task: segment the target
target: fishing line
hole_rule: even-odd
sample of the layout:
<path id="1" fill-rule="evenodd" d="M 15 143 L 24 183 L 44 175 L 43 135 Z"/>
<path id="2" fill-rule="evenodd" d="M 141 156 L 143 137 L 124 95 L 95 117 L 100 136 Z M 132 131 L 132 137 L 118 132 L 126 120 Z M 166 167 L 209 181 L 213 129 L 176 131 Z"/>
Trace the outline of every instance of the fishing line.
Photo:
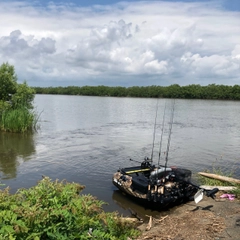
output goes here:
<path id="1" fill-rule="evenodd" d="M 156 113 L 154 127 L 153 140 L 152 149 L 151 158 L 151 162 L 153 162 L 153 157 L 154 145 L 155 141 L 156 129 L 157 113 L 158 113 L 158 103 L 159 99 L 157 100 L 156 109 Z"/>
<path id="2" fill-rule="evenodd" d="M 171 138 L 172 129 L 174 114 L 175 103 L 175 99 L 174 98 L 172 105 L 171 113 L 170 118 L 169 129 L 169 133 L 167 147 L 165 162 L 165 172 L 166 170 L 168 159 L 168 154 L 170 146 L 170 142 Z"/>
<path id="3" fill-rule="evenodd" d="M 162 144 L 163 133 L 164 129 L 165 119 L 166 103 L 166 100 L 165 102 L 164 113 L 163 114 L 162 129 L 160 142 L 159 151 L 158 163 L 158 167 L 159 167 L 161 154 Z"/>

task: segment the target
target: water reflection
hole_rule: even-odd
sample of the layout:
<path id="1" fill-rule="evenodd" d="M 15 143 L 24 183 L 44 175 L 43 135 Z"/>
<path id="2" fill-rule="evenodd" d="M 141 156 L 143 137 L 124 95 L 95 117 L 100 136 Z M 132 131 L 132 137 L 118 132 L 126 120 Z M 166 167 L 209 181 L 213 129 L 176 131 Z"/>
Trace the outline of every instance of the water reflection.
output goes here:
<path id="1" fill-rule="evenodd" d="M 141 204 L 137 202 L 136 201 L 136 200 L 130 198 L 123 193 L 119 190 L 114 190 L 112 196 L 113 201 L 121 208 L 118 209 L 122 214 L 128 215 L 132 213 L 137 213 L 138 217 L 139 217 L 142 219 L 147 220 L 149 215 L 150 215 L 156 218 L 159 218 L 168 214 L 172 212 L 172 210 L 171 208 L 161 209 L 161 211 L 155 210 L 150 206 L 152 205 Z M 124 213 L 123 212 L 124 209 Z"/>
<path id="2" fill-rule="evenodd" d="M 34 136 L 33 134 L 24 134 L 8 133 L 4 133 L 0 132 L 0 178 L 3 179 L 11 179 L 16 177 L 17 175 L 17 169 L 20 164 L 25 161 L 29 160 L 31 155 L 35 153 L 35 149 Z"/>

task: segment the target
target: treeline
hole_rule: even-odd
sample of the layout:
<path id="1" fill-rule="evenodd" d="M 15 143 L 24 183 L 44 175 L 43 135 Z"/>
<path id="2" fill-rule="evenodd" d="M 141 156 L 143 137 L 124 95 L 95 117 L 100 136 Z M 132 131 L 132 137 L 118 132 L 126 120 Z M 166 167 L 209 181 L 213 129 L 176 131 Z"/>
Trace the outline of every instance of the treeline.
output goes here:
<path id="1" fill-rule="evenodd" d="M 231 86 L 211 84 L 206 86 L 196 85 L 196 84 L 185 86 L 181 86 L 176 84 L 168 86 L 144 86 L 122 87 L 118 86 L 116 87 L 102 86 L 86 86 L 80 87 L 76 86 L 60 87 L 34 87 L 37 94 L 55 94 L 72 95 L 95 96 L 101 96 L 124 97 L 132 97 L 155 98 L 171 98 L 194 99 L 208 99 L 231 100 L 240 100 L 240 85 Z"/>

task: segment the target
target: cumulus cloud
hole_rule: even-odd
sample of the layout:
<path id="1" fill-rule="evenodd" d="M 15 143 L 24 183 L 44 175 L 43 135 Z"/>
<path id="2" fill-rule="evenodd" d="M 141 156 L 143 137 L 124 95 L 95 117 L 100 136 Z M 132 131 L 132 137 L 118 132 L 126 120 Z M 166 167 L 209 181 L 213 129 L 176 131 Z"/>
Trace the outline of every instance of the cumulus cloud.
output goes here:
<path id="1" fill-rule="evenodd" d="M 0 50 L 2 55 L 6 57 L 10 57 L 13 58 L 18 55 L 22 55 L 28 57 L 36 56 L 37 55 L 52 54 L 56 51 L 55 46 L 55 40 L 54 40 L 50 38 L 42 38 L 39 40 L 33 38 L 35 37 L 31 36 L 23 36 L 20 30 L 16 30 L 11 32 L 9 36 L 5 36 L 0 38 L 0 43 L 1 47 Z"/>
<path id="2" fill-rule="evenodd" d="M 135 3 L 126 2 L 107 6 L 95 6 L 82 8 L 78 6 L 68 5 L 56 5 L 52 3 L 44 8 L 23 2 L 0 3 L 0 20 L 2 24 L 0 31 L 0 62 L 8 62 L 15 65 L 19 78 L 25 78 L 33 85 L 67 85 L 71 84 L 80 85 L 149 85 L 153 84 L 168 85 L 174 83 L 182 85 L 191 84 L 207 84 L 211 83 L 228 84 L 240 84 L 240 77 L 239 12 L 229 12 L 220 7 L 217 2 L 204 3 L 198 2 L 193 3 L 165 2 L 148 1 Z"/>
<path id="3" fill-rule="evenodd" d="M 239 63 L 240 57 L 240 44 L 239 44 L 237 45 L 236 45 L 232 52 L 232 58 L 236 60 L 237 60 L 239 61 L 235 61 Z"/>
<path id="4" fill-rule="evenodd" d="M 190 53 L 187 54 L 181 58 L 181 61 L 185 64 L 187 64 L 187 68 L 191 69 L 190 75 L 196 75 L 200 77 L 210 77 L 208 78 L 221 76 L 222 77 L 226 76 L 226 79 L 234 77 L 238 75 L 239 73 L 239 64 L 233 61 L 232 60 L 229 56 L 214 55 L 208 56 L 203 56 L 203 57 L 198 54 L 194 54 L 194 56 Z"/>
<path id="5" fill-rule="evenodd" d="M 127 24 L 122 20 L 116 22 L 112 21 L 107 25 L 105 25 L 101 28 L 96 28 L 92 29 L 89 36 L 81 40 L 77 45 L 70 49 L 68 49 L 67 59 L 72 63 L 74 62 L 77 64 L 80 62 L 91 61 L 100 62 L 107 61 L 111 60 L 110 55 L 112 49 L 115 50 L 119 46 L 120 46 L 123 41 L 131 37 L 130 29 L 131 23 Z"/>

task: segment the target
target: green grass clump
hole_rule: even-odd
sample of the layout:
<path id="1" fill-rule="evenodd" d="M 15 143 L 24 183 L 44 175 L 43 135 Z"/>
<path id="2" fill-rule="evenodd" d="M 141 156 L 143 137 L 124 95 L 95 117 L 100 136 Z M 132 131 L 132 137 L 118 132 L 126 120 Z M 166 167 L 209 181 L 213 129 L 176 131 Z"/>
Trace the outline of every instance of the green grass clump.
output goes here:
<path id="1" fill-rule="evenodd" d="M 30 110 L 25 107 L 20 107 L 15 109 L 11 108 L 6 110 L 1 113 L 0 118 L 0 128 L 2 131 L 11 132 L 20 132 L 22 133 L 27 131 L 28 130 L 32 130 L 36 128 L 37 120 L 36 114 Z"/>
<path id="2" fill-rule="evenodd" d="M 207 169 L 203 171 L 207 173 L 212 173 L 218 175 L 228 177 L 233 177 L 235 169 L 237 168 L 233 167 L 232 170 L 224 171 L 222 167 L 219 167 L 221 161 L 225 161 L 223 159 L 223 157 L 221 154 L 220 158 L 216 158 L 216 159 L 212 164 L 212 165 L 211 169 Z M 209 178 L 204 176 L 198 175 L 198 179 L 202 185 L 219 186 L 233 186 L 233 184 L 228 182 L 219 180 L 217 179 Z"/>
<path id="3" fill-rule="evenodd" d="M 22 239 L 26 240 L 55 239 L 101 239 L 108 240 L 126 239 L 129 237 L 136 237 L 139 233 L 133 225 L 118 218 L 118 213 L 107 213 L 103 211 L 102 206 L 104 202 L 98 200 L 94 197 L 90 195 L 85 195 L 79 194 L 84 187 L 76 183 L 71 183 L 55 181 L 51 181 L 49 178 L 45 177 L 35 186 L 29 189 L 20 189 L 16 194 L 10 195 L 8 187 L 0 191 L 0 239 Z"/>
<path id="4" fill-rule="evenodd" d="M 223 181 L 216 179 L 210 178 L 203 176 L 199 176 L 199 181 L 200 181 L 202 185 L 219 186 L 231 186 L 234 185 L 228 182 L 224 181 Z M 223 172 L 221 168 L 213 168 L 212 171 L 206 170 L 204 171 L 207 173 L 211 173 L 219 175 L 228 177 L 232 177 L 232 173 L 227 173 Z"/>
<path id="5" fill-rule="evenodd" d="M 233 194 L 238 198 L 240 198 L 240 184 L 235 184 L 233 185 L 237 188 L 233 190 L 230 192 Z"/>
<path id="6" fill-rule="evenodd" d="M 217 179 L 209 178 L 204 176 L 200 176 L 199 174 L 198 178 L 200 182 L 202 185 L 217 186 L 232 186 L 237 188 L 234 190 L 229 191 L 236 196 L 238 198 L 240 198 L 240 184 L 232 183 L 224 181 L 222 181 Z M 206 173 L 211 173 L 223 176 L 229 177 L 233 177 L 233 172 L 225 172 L 219 167 L 215 167 L 213 164 L 211 172 L 210 170 L 205 170 Z"/>

